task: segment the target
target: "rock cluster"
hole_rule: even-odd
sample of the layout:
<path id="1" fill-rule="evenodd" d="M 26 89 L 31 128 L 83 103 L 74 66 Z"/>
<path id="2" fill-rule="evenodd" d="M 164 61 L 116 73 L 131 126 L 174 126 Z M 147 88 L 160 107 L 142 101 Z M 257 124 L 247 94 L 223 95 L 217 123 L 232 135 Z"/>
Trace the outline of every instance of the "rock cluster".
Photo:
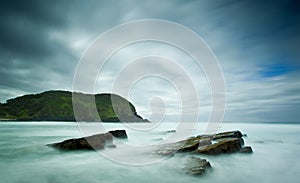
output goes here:
<path id="1" fill-rule="evenodd" d="M 239 131 L 231 131 L 210 135 L 201 135 L 194 137 L 181 141 L 160 146 L 156 153 L 162 155 L 168 155 L 176 153 L 189 152 L 198 154 L 217 155 L 227 153 L 240 152 L 247 153 L 245 152 L 251 153 L 252 151 L 251 147 L 244 147 L 244 141 L 242 137 L 242 133 Z"/>
<path id="2" fill-rule="evenodd" d="M 203 154 L 208 155 L 216 155 L 232 153 L 236 152 L 245 153 L 253 153 L 252 149 L 249 145 L 244 147 L 244 142 L 242 133 L 239 131 L 231 131 L 210 135 L 201 135 L 177 142 L 163 145 L 159 147 L 155 154 L 164 155 L 172 155 L 176 153 L 189 153 L 195 155 L 199 155 Z M 211 168 L 210 164 L 207 160 L 196 157 L 191 157 L 187 163 L 184 169 L 185 169 L 187 174 L 196 175 L 201 175 Z"/>
<path id="3" fill-rule="evenodd" d="M 244 146 L 243 134 L 239 131 L 231 131 L 210 135 L 201 135 L 177 142 L 161 145 L 154 154 L 163 155 L 172 155 L 176 153 L 188 153 L 194 155 L 188 158 L 188 160 L 185 165 L 184 169 L 187 174 L 194 175 L 201 175 L 203 174 L 212 168 L 210 163 L 206 160 L 197 156 L 202 154 L 209 155 L 216 155 L 232 153 L 236 152 L 245 153 L 253 153 L 251 146 Z M 106 147 L 116 147 L 113 143 L 113 137 L 117 138 L 126 139 L 127 135 L 125 130 L 114 130 L 106 133 L 94 135 L 86 137 L 74 139 L 69 139 L 58 143 L 50 144 L 48 145 L 62 150 L 82 150 L 103 149 Z"/>

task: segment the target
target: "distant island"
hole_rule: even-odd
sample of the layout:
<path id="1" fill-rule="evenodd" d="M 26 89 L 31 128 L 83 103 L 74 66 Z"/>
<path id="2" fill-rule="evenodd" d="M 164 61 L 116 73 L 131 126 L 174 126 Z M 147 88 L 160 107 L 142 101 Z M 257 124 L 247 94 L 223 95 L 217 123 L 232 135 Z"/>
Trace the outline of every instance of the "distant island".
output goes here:
<path id="1" fill-rule="evenodd" d="M 67 91 L 47 91 L 42 93 L 26 95 L 12 99 L 7 100 L 6 103 L 0 104 L 0 121 L 76 121 L 74 114 L 72 99 L 72 94 L 76 94 L 78 98 L 76 102 L 80 108 L 80 121 L 99 121 L 98 115 L 103 122 L 149 122 L 148 120 L 143 118 L 137 114 L 135 107 L 126 99 L 114 94 L 98 94 L 94 95 L 90 94 L 74 93 Z M 94 104 L 85 99 L 89 97 L 94 97 L 98 114 L 94 114 L 89 110 Z M 112 99 L 113 97 L 114 107 L 112 104 Z"/>

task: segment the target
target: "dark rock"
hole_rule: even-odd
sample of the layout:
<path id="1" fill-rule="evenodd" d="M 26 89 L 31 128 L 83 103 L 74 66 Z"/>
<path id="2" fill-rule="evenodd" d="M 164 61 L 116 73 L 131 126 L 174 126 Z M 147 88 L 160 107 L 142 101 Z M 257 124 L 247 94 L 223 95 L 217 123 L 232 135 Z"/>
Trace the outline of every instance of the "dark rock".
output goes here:
<path id="1" fill-rule="evenodd" d="M 170 130 L 166 131 L 166 133 L 175 133 L 177 131 L 175 130 Z"/>
<path id="2" fill-rule="evenodd" d="M 69 139 L 62 142 L 52 144 L 48 145 L 62 150 L 80 150 L 105 149 L 103 148 L 108 147 L 112 148 L 116 147 L 113 143 L 113 137 L 118 138 L 123 138 L 121 139 L 127 138 L 127 135 L 125 130 L 115 130 L 113 131 L 109 131 L 108 133 L 93 135 L 91 136 L 74 139 Z"/>
<path id="3" fill-rule="evenodd" d="M 166 144 L 161 145 L 159 146 L 157 151 L 153 152 L 156 154 L 161 155 L 172 155 L 178 152 L 181 153 L 191 152 L 192 153 L 198 153 L 210 155 L 217 155 L 227 153 L 239 152 L 242 148 L 244 145 L 244 140 L 243 140 L 241 132 L 237 131 L 232 131 L 230 132 L 223 132 L 218 134 L 212 135 L 201 135 L 177 142 Z M 247 147 L 245 151 L 248 149 Z"/>
<path id="4" fill-rule="evenodd" d="M 182 141 L 182 145 L 178 147 L 178 150 L 176 151 L 181 152 L 190 152 L 195 150 L 198 149 L 199 145 L 200 138 L 194 137 L 191 138 L 184 141 Z"/>
<path id="5" fill-rule="evenodd" d="M 235 139 L 233 138 L 223 138 L 221 139 L 216 139 L 215 142 L 220 142 L 226 140 Z M 240 139 L 241 143 L 241 146 L 244 146 L 245 142 L 244 144 L 244 139 L 242 138 L 238 138 L 236 139 Z"/>
<path id="6" fill-rule="evenodd" d="M 162 155 L 171 155 L 177 152 L 189 152 L 194 151 L 198 148 L 199 144 L 199 142 L 201 139 L 201 137 L 192 137 L 188 139 L 176 142 L 167 144 L 160 145 L 158 150 L 154 152 L 155 154 Z"/>
<path id="7" fill-rule="evenodd" d="M 124 138 L 122 139 L 128 138 L 128 137 L 125 130 L 113 130 L 115 131 L 110 131 L 108 132 L 114 136 L 114 137 L 119 138 Z"/>
<path id="8" fill-rule="evenodd" d="M 81 138 L 73 139 L 69 139 L 62 142 L 51 144 L 49 144 L 49 146 L 62 150 L 81 150 L 104 149 L 106 145 L 107 145 L 111 146 L 113 141 L 113 137 L 111 133 L 107 133 L 103 134 L 99 134 Z"/>
<path id="9" fill-rule="evenodd" d="M 227 138 L 229 139 L 225 139 L 218 142 L 217 143 L 202 147 L 196 150 L 196 153 L 207 154 L 212 155 L 216 155 L 225 153 L 229 153 L 238 152 L 242 147 L 242 139 L 240 138 Z"/>
<path id="10" fill-rule="evenodd" d="M 242 138 L 242 133 L 239 131 L 228 131 L 230 132 L 225 132 L 219 133 L 213 136 L 213 140 L 221 139 L 226 138 Z"/>
<path id="11" fill-rule="evenodd" d="M 248 154 L 253 153 L 253 151 L 251 147 L 250 146 L 246 146 L 242 148 L 242 150 L 241 148 L 239 152 L 242 153 L 250 153 Z"/>
<path id="12" fill-rule="evenodd" d="M 184 168 L 187 174 L 194 175 L 202 175 L 206 172 L 212 168 L 210 164 L 207 160 L 196 157 L 190 157 L 187 162 L 185 167 Z"/>

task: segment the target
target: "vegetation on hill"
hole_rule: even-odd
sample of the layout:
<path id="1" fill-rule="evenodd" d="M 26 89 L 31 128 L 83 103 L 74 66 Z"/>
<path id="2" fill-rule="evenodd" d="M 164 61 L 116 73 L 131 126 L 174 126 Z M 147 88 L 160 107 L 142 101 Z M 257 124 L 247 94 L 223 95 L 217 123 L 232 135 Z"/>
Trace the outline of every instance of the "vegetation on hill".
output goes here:
<path id="1" fill-rule="evenodd" d="M 7 100 L 7 102 L 3 104 L 0 103 L 0 120 L 7 120 L 30 121 L 75 121 L 72 99 L 72 93 L 67 91 L 48 91 L 38 94 L 26 95 L 12 99 Z M 99 121 L 99 115 L 102 122 L 146 122 L 147 120 L 142 119 L 136 112 L 135 107 L 127 100 L 117 95 L 111 94 L 100 94 L 94 95 L 88 94 L 74 93 L 76 96 L 74 103 L 76 104 L 76 119 L 82 121 Z M 95 100 L 97 111 L 93 112 L 92 108 Z M 113 100 L 114 105 L 111 104 Z"/>

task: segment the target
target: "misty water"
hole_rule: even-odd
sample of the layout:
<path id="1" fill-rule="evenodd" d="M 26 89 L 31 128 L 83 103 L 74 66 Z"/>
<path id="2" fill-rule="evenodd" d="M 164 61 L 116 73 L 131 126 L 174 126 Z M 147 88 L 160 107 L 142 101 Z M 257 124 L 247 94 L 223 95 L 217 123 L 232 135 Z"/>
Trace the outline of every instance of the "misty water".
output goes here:
<path id="1" fill-rule="evenodd" d="M 221 124 L 220 131 L 233 130 L 240 130 L 248 136 L 244 138 L 246 145 L 252 146 L 254 154 L 232 154 L 217 156 L 199 156 L 209 161 L 214 169 L 205 175 L 198 177 L 188 175 L 182 170 L 189 155 L 180 154 L 164 159 L 152 154 L 153 148 L 149 146 L 161 143 L 170 136 L 180 132 L 171 132 L 177 127 L 172 123 L 166 123 L 155 128 L 142 131 L 123 124 L 116 124 L 108 123 L 104 124 L 106 130 L 121 129 L 126 129 L 128 136 L 128 140 L 115 141 L 117 147 L 100 151 L 78 151 L 66 152 L 57 150 L 45 145 L 71 138 L 83 136 L 77 123 L 57 122 L 0 122 L 0 182 L 11 183 L 67 183 L 120 182 L 124 183 L 129 182 L 184 182 L 235 183 L 270 182 L 274 183 L 291 182 L 298 182 L 300 171 L 299 159 L 300 145 L 300 124 L 226 123 Z M 194 134 L 202 134 L 205 130 L 204 124 L 194 129 L 188 129 Z M 150 124 L 135 124 L 141 128 Z M 129 150 L 127 146 L 134 146 L 139 148 Z M 134 164 L 148 164 L 146 165 L 132 165 Z"/>

